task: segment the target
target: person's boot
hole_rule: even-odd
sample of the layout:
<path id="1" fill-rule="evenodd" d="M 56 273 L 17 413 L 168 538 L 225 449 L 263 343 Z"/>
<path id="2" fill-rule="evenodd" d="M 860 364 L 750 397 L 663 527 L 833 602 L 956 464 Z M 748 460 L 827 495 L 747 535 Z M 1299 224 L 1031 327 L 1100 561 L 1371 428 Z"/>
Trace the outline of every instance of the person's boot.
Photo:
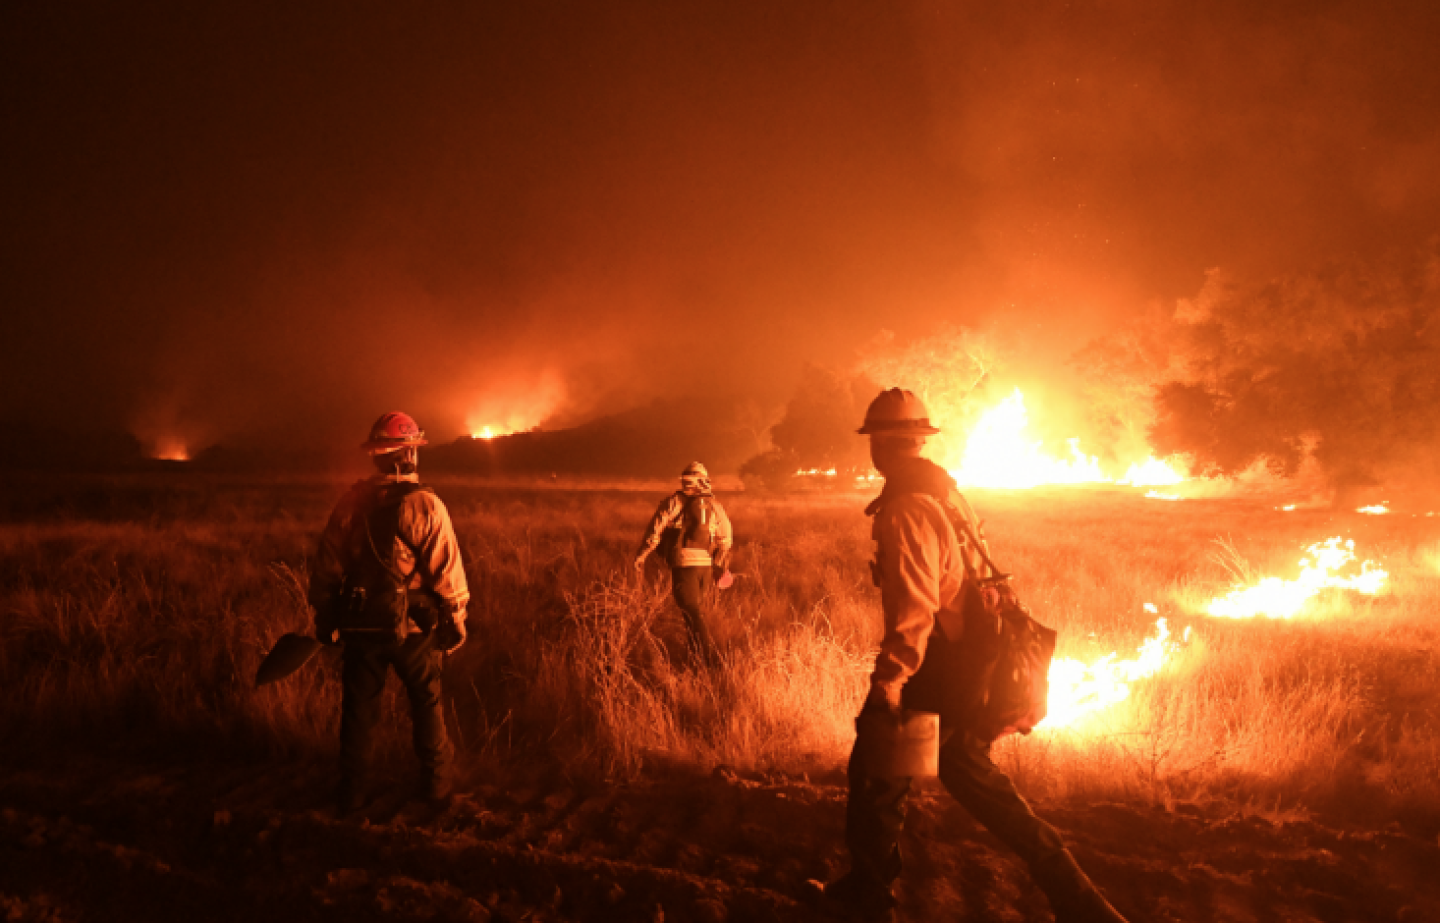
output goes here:
<path id="1" fill-rule="evenodd" d="M 819 897 L 820 909 L 831 916 L 860 923 L 894 923 L 897 902 L 889 888 L 863 879 L 852 871 L 830 883 L 810 882 Z"/>
<path id="2" fill-rule="evenodd" d="M 1049 900 L 1056 917 L 1056 923 L 1127 923 L 1126 919 L 1108 902 L 1080 867 L 1070 852 L 1065 851 L 1032 867 L 1032 875 Z"/>

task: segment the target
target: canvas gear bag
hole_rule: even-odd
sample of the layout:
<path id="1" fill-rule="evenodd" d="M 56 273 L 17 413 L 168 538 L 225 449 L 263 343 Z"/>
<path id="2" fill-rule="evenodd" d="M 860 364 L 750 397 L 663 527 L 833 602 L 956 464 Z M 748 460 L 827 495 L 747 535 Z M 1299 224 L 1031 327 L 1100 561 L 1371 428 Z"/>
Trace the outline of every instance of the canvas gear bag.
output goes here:
<path id="1" fill-rule="evenodd" d="M 902 707 L 907 710 L 935 712 L 952 720 L 983 740 L 992 741 L 1013 732 L 1027 734 L 1046 716 L 1048 705 L 1048 674 L 1058 633 L 1034 621 L 1009 584 L 1010 577 L 995 566 L 965 513 L 949 499 L 955 488 L 954 480 L 934 463 L 922 462 L 902 477 L 887 480 L 885 491 L 866 510 L 873 516 L 890 497 L 906 493 L 922 493 L 936 498 L 954 527 L 968 578 L 962 584 L 963 637 L 948 639 L 937 620 L 920 667 L 902 689 Z M 975 548 L 990 575 L 981 578 L 964 552 L 966 546 Z M 878 566 L 872 562 L 878 586 Z"/>
<path id="2" fill-rule="evenodd" d="M 981 670 L 975 682 L 984 692 L 968 723 L 973 734 L 990 742 L 1012 733 L 1028 734 L 1048 715 L 1048 675 L 1057 640 L 1057 632 L 1035 621 L 1009 585 L 1010 575 L 1001 573 L 971 529 L 968 521 L 952 506 L 942 503 L 958 531 L 963 529 L 982 557 L 992 576 L 981 580 L 966 560 L 968 582 L 993 593 L 977 592 L 982 604 L 977 608 L 966 608 L 964 644 L 974 643 L 984 653 L 970 668 Z"/>
<path id="3" fill-rule="evenodd" d="M 356 513 L 345 542 L 346 560 L 345 579 L 333 621 L 342 641 L 363 640 L 400 643 L 404 641 L 412 619 L 423 631 L 435 628 L 435 614 L 424 595 L 406 591 L 410 577 L 400 571 L 396 557 L 396 540 L 399 536 L 399 513 L 404 500 L 413 494 L 431 489 L 417 483 L 401 481 L 379 485 Z"/>

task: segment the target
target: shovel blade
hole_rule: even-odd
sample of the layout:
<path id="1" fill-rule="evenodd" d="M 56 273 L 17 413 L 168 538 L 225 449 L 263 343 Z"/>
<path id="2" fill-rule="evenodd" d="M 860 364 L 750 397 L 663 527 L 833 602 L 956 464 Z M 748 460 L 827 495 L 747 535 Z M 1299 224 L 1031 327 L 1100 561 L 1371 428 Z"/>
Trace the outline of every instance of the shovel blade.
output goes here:
<path id="1" fill-rule="evenodd" d="M 261 663 L 257 671 L 256 680 L 257 688 L 276 682 L 289 676 L 303 667 L 319 650 L 323 645 L 313 638 L 294 633 L 286 633 L 277 642 Z"/>

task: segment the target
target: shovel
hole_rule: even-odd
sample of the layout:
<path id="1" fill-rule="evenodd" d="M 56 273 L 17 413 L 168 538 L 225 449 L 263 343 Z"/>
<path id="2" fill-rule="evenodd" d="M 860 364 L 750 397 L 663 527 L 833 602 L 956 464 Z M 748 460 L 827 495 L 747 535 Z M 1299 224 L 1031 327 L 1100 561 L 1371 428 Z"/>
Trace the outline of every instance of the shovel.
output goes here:
<path id="1" fill-rule="evenodd" d="M 256 673 L 256 687 L 260 688 L 288 677 L 303 667 L 324 645 L 314 638 L 294 633 L 285 633 L 277 642 L 261 663 Z"/>

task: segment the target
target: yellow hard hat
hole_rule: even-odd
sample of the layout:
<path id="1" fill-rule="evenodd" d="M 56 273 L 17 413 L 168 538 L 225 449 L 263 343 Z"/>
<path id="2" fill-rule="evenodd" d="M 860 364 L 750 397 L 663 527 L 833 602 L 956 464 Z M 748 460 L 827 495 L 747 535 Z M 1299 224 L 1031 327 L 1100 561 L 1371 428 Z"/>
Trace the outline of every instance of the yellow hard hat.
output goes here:
<path id="1" fill-rule="evenodd" d="M 911 392 L 900 388 L 893 388 L 881 393 L 868 407 L 863 425 L 857 432 L 864 435 L 931 435 L 939 433 L 939 429 L 931 425 L 927 409 L 922 401 Z"/>

